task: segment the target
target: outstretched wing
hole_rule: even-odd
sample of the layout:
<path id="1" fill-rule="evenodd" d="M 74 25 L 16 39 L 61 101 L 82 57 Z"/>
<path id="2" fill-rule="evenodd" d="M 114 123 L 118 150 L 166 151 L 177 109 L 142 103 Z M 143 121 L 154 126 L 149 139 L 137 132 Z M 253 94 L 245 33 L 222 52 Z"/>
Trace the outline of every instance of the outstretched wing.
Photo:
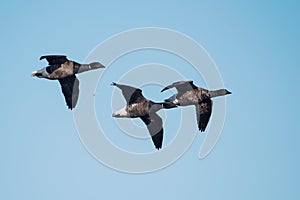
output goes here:
<path id="1" fill-rule="evenodd" d="M 66 103 L 69 109 L 71 109 L 71 110 L 76 106 L 79 94 L 79 81 L 74 74 L 61 79 L 58 79 L 60 83 L 63 95 L 64 95 Z"/>
<path id="2" fill-rule="evenodd" d="M 42 56 L 41 55 L 40 60 L 45 59 L 48 61 L 49 65 L 56 65 L 66 63 L 64 62 L 68 61 L 67 57 L 64 55 L 44 55 L 46 56 Z"/>
<path id="3" fill-rule="evenodd" d="M 145 99 L 143 95 L 142 94 L 142 90 L 140 89 L 125 85 L 119 84 L 113 82 L 112 85 L 117 87 L 122 90 L 122 93 L 127 103 L 127 105 L 129 105 L 133 103 L 136 103 L 140 101 Z"/>
<path id="4" fill-rule="evenodd" d="M 156 113 L 152 113 L 149 115 L 145 115 L 147 116 L 140 117 L 147 126 L 147 128 L 151 136 L 153 142 L 157 150 L 158 148 L 158 150 L 162 147 L 163 137 L 163 131 L 162 120 Z"/>
<path id="5" fill-rule="evenodd" d="M 198 104 L 196 106 L 196 111 L 198 127 L 201 132 L 204 132 L 206 128 L 210 118 L 212 110 L 212 100 L 208 98 L 206 98 Z"/>
<path id="6" fill-rule="evenodd" d="M 196 89 L 198 87 L 193 84 L 193 81 L 189 80 L 191 81 L 183 81 L 175 82 L 170 85 L 167 86 L 163 89 L 160 91 L 162 92 L 164 91 L 175 87 L 177 89 L 178 93 L 182 93 L 192 89 Z"/>

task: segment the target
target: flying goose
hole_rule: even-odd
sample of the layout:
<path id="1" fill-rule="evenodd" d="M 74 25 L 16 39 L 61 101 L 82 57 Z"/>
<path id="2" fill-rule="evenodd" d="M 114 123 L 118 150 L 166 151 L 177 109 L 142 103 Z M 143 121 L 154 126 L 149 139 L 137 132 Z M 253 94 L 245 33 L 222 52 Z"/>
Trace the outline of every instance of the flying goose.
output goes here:
<path id="1" fill-rule="evenodd" d="M 145 98 L 142 94 L 142 90 L 137 88 L 132 87 L 127 85 L 118 84 L 114 82 L 110 85 L 118 87 L 121 91 L 127 103 L 127 105 L 123 108 L 118 111 L 114 112 L 112 116 L 118 118 L 140 118 L 147 126 L 147 128 L 152 138 L 153 143 L 158 151 L 162 147 L 163 137 L 163 127 L 162 120 L 159 115 L 156 114 L 156 112 L 163 108 L 166 108 L 177 107 L 173 105 L 170 107 L 168 102 L 164 103 L 156 103 L 152 101 Z"/>
<path id="2" fill-rule="evenodd" d="M 165 102 L 168 102 L 174 104 L 174 106 L 182 106 L 195 105 L 197 118 L 198 127 L 201 132 L 204 132 L 206 128 L 210 118 L 212 110 L 212 102 L 211 98 L 222 96 L 232 93 L 225 89 L 214 90 L 216 91 L 210 91 L 200 87 L 195 86 L 192 81 L 178 81 L 180 82 L 175 82 L 161 90 L 161 92 L 175 87 L 177 89 L 178 93 L 165 100 Z"/>
<path id="3" fill-rule="evenodd" d="M 69 109 L 73 109 L 76 105 L 78 99 L 79 91 L 79 81 L 74 74 L 82 73 L 83 72 L 100 68 L 105 68 L 102 64 L 98 62 L 94 62 L 89 64 L 80 64 L 74 61 L 68 60 L 65 55 L 46 55 L 40 57 L 40 60 L 45 59 L 48 61 L 49 66 L 36 71 L 32 71 L 32 76 L 35 76 L 39 78 L 44 78 L 52 80 L 58 80 L 60 83 L 63 95 L 64 95 L 66 103 Z"/>

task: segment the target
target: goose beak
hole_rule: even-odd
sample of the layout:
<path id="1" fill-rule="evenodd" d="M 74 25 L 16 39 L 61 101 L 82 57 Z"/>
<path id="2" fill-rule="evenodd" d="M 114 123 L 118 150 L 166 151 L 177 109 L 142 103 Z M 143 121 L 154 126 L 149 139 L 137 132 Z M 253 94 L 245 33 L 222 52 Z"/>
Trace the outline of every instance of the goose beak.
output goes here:
<path id="1" fill-rule="evenodd" d="M 231 92 L 227 90 L 226 94 L 233 94 Z"/>

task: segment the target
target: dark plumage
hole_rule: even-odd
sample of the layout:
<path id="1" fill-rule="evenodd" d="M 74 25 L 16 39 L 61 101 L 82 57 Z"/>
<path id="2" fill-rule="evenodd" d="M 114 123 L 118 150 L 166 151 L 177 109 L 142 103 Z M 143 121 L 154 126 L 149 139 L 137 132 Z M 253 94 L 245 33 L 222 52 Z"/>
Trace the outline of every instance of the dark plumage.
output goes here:
<path id="1" fill-rule="evenodd" d="M 113 117 L 122 118 L 122 117 L 129 118 L 140 118 L 146 125 L 156 149 L 160 149 L 162 147 L 163 137 L 163 128 L 162 119 L 155 113 L 159 110 L 163 108 L 169 108 L 169 103 L 156 103 L 149 100 L 145 98 L 142 94 L 142 90 L 140 89 L 125 85 L 118 84 L 113 82 L 112 85 L 117 87 L 121 90 L 124 97 L 127 103 L 125 107 L 118 111 L 113 113 Z"/>
<path id="2" fill-rule="evenodd" d="M 210 118 L 212 111 L 212 102 L 211 98 L 219 96 L 223 96 L 232 93 L 225 89 L 216 90 L 214 91 L 210 91 L 200 87 L 195 86 L 192 81 L 179 81 L 165 87 L 161 92 L 172 88 L 176 88 L 178 92 L 178 93 L 167 99 L 164 101 L 171 103 L 175 106 L 182 106 L 195 105 L 197 118 L 198 127 L 201 132 L 204 132 L 206 128 Z"/>
<path id="3" fill-rule="evenodd" d="M 48 62 L 49 66 L 36 71 L 32 72 L 32 76 L 35 76 L 39 78 L 44 78 L 52 80 L 58 80 L 60 83 L 63 95 L 64 95 L 66 103 L 68 108 L 72 110 L 76 106 L 79 94 L 79 81 L 75 75 L 82 72 L 105 67 L 99 62 L 95 62 L 88 64 L 80 64 L 74 61 L 68 60 L 65 55 L 47 55 L 45 56 L 41 56 L 39 60 L 46 59 Z"/>

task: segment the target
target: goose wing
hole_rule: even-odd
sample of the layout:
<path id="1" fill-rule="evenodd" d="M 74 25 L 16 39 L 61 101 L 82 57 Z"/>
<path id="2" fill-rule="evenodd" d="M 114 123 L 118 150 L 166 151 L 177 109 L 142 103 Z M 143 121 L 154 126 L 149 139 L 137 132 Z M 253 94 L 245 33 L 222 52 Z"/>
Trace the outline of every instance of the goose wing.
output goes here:
<path id="1" fill-rule="evenodd" d="M 45 59 L 48 61 L 49 65 L 56 65 L 66 63 L 64 62 L 68 61 L 67 57 L 64 55 L 43 55 L 45 56 L 41 56 L 40 59 L 40 60 Z"/>
<path id="2" fill-rule="evenodd" d="M 152 114 L 140 117 L 142 120 L 147 126 L 147 128 L 151 136 L 153 142 L 156 148 L 156 149 L 160 149 L 162 147 L 163 137 L 163 132 L 162 119 L 155 113 L 150 113 Z"/>
<path id="3" fill-rule="evenodd" d="M 71 109 L 71 110 L 76 106 L 79 94 L 79 81 L 74 74 L 61 79 L 58 79 L 60 83 L 63 95 L 64 95 L 66 103 L 69 109 Z"/>
<path id="4" fill-rule="evenodd" d="M 198 104 L 196 106 L 196 111 L 198 127 L 201 132 L 204 132 L 206 128 L 210 118 L 212 111 L 212 100 L 208 98 L 206 99 L 205 99 Z"/>
<path id="5" fill-rule="evenodd" d="M 183 93 L 187 91 L 192 89 L 196 89 L 198 87 L 193 84 L 193 81 L 189 80 L 191 81 L 183 81 L 175 82 L 170 85 L 167 86 L 163 89 L 160 91 L 162 92 L 164 91 L 175 87 L 177 89 L 178 93 Z"/>
<path id="6" fill-rule="evenodd" d="M 117 87 L 122 90 L 122 93 L 128 105 L 135 103 L 140 102 L 140 101 L 145 99 L 143 95 L 142 94 L 142 90 L 137 88 L 126 85 L 118 84 L 113 82 L 112 85 Z"/>

